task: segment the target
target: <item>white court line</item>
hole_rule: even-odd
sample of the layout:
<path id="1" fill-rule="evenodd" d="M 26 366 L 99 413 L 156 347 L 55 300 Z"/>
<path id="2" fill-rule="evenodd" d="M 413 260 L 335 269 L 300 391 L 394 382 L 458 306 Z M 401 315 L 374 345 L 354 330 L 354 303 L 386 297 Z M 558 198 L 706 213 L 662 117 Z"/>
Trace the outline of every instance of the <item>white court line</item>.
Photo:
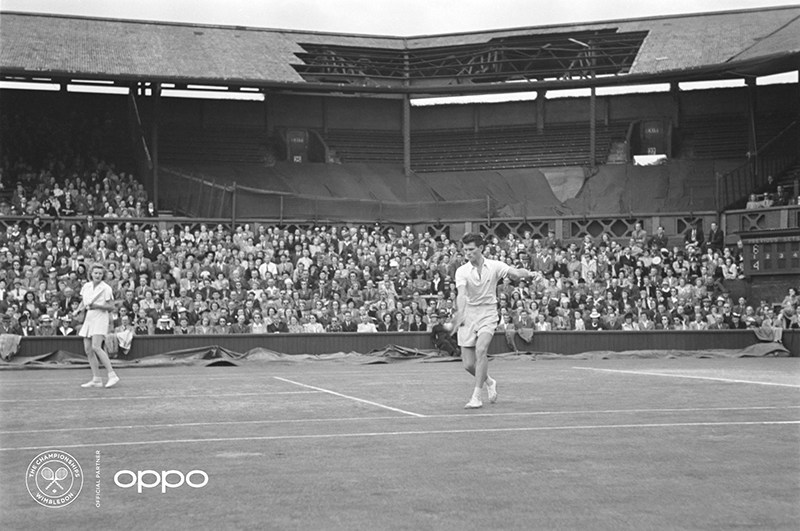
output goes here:
<path id="1" fill-rule="evenodd" d="M 389 406 L 375 402 L 343 394 L 330 390 L 305 384 L 284 378 L 275 376 L 275 379 L 296 385 L 344 398 L 372 405 L 393 411 L 416 417 L 426 417 L 426 415 L 416 413 Z"/>
<path id="2" fill-rule="evenodd" d="M 230 397 L 255 396 L 290 395 L 303 394 L 313 394 L 319 391 L 284 391 L 282 392 L 233 393 L 221 394 L 207 392 L 202 394 L 182 395 L 151 395 L 133 396 L 99 395 L 92 397 L 68 398 L 19 399 L 0 400 L 1 403 L 51 402 L 78 401 L 105 400 L 128 400 L 151 399 L 169 399 L 196 398 L 200 397 L 207 398 Z"/>
<path id="3" fill-rule="evenodd" d="M 222 426 L 268 424 L 286 424 L 354 422 L 365 421 L 385 420 L 396 421 L 403 418 L 395 416 L 379 416 L 373 417 L 278 419 L 203 422 L 104 426 L 88 427 L 51 428 L 40 429 L 0 431 L 1 435 L 45 433 L 141 429 L 194 427 L 205 426 Z M 744 411 L 785 410 L 800 409 L 800 406 L 754 406 L 748 407 L 687 408 L 631 409 L 609 410 L 583 410 L 497 413 L 466 413 L 431 415 L 427 415 L 423 418 L 436 419 L 456 419 L 468 417 L 516 417 L 601 414 L 700 412 Z"/>
<path id="4" fill-rule="evenodd" d="M 61 449 L 148 445 L 184 444 L 189 443 L 203 443 L 292 440 L 313 439 L 331 439 L 369 437 L 407 436 L 424 435 L 443 435 L 489 433 L 503 433 L 549 431 L 573 431 L 615 429 L 657 428 L 704 427 L 745 426 L 771 426 L 800 425 L 800 420 L 788 421 L 757 421 L 723 422 L 671 423 L 595 425 L 560 426 L 538 427 L 494 428 L 404 431 L 381 432 L 339 433 L 303 435 L 261 436 L 222 438 L 180 439 L 77 444 L 71 445 L 54 445 L 0 448 L 0 452 L 9 451 L 25 451 L 43 448 L 57 448 Z"/>
<path id="5" fill-rule="evenodd" d="M 203 382 L 218 380 L 241 380 L 251 375 L 258 376 L 261 371 L 252 371 L 245 374 L 222 376 L 214 376 L 210 377 L 200 373 L 180 374 L 155 374 L 144 376 L 125 375 L 124 380 L 129 381 L 174 380 L 177 376 L 183 381 L 201 380 Z M 72 385 L 78 381 L 71 378 L 31 378 L 23 380 L 11 381 L 2 377 L 4 373 L 0 371 L 0 384 L 4 387 L 19 385 L 26 386 L 33 384 L 40 384 L 44 385 L 61 384 Z M 323 375 L 329 378 L 333 378 L 340 375 L 344 376 L 369 374 L 368 369 L 357 371 L 313 371 L 303 372 L 303 376 L 316 376 Z M 392 372 L 391 376 L 419 376 L 422 371 L 404 371 Z M 275 372 L 263 371 L 265 377 L 271 376 Z M 125 368 L 117 369 L 123 375 L 127 372 Z M 138 367 L 137 371 L 145 370 L 145 367 Z M 18 374 L 19 371 L 12 371 Z"/>
<path id="6" fill-rule="evenodd" d="M 576 367 L 572 368 L 574 369 L 618 373 L 627 374 L 683 378 L 707 380 L 718 381 L 730 383 L 744 383 L 761 385 L 800 388 L 800 385 L 770 382 L 734 379 L 700 376 L 663 373 L 644 371 L 618 370 L 586 367 Z"/>

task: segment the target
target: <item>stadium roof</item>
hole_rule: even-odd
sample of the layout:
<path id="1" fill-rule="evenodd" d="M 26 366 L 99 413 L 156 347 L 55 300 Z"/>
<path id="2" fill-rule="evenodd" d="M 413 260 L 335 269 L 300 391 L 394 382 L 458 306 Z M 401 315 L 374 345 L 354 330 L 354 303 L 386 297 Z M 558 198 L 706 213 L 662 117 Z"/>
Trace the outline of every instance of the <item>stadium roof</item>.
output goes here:
<path id="1" fill-rule="evenodd" d="M 681 81 L 704 81 L 768 75 L 800 69 L 800 6 L 772 8 L 542 26 L 489 31 L 408 37 L 342 34 L 243 27 L 151 22 L 9 12 L 0 13 L 0 80 L 68 82 L 72 80 L 93 80 L 99 84 L 172 83 L 178 88 L 204 86 L 322 92 L 412 94 L 472 94 Z"/>

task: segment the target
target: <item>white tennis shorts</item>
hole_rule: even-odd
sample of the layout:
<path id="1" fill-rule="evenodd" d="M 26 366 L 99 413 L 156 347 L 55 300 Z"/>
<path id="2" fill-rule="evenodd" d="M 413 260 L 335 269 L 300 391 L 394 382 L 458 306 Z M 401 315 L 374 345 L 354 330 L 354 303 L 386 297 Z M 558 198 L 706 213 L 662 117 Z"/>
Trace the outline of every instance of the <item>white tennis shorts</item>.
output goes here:
<path id="1" fill-rule="evenodd" d="M 488 333 L 493 335 L 498 325 L 499 319 L 496 305 L 467 306 L 465 310 L 464 323 L 458 330 L 457 335 L 459 345 L 463 347 L 472 347 L 476 345 L 477 339 L 480 334 Z"/>

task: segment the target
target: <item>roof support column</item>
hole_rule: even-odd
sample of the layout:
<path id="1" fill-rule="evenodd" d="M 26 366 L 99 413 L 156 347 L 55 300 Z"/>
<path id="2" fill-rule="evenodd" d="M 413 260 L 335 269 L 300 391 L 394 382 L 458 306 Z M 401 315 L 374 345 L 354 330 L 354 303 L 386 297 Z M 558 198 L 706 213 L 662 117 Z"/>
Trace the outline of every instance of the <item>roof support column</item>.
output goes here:
<path id="1" fill-rule="evenodd" d="M 680 127 L 681 119 L 681 97 L 679 83 L 675 81 L 670 83 L 670 91 L 672 111 L 672 121 L 673 127 L 678 128 Z"/>
<path id="2" fill-rule="evenodd" d="M 158 125 L 160 121 L 160 96 L 161 88 L 160 83 L 155 83 L 151 84 L 152 98 L 151 145 L 151 155 L 153 167 L 152 174 L 153 203 L 157 211 L 159 208 L 159 152 Z"/>
<path id="3" fill-rule="evenodd" d="M 402 102 L 402 126 L 403 148 L 403 160 L 404 172 L 406 176 L 410 176 L 411 172 L 411 131 L 410 122 L 411 118 L 410 111 L 410 98 L 408 94 L 404 94 Z"/>
<path id="4" fill-rule="evenodd" d="M 756 128 L 756 110 L 757 102 L 756 79 L 752 77 L 746 79 L 747 91 L 746 90 L 748 118 L 748 153 L 750 153 L 753 170 L 754 185 L 758 182 L 760 176 L 758 174 L 758 142 Z"/>
<path id="5" fill-rule="evenodd" d="M 547 90 L 538 90 L 536 93 L 536 122 L 537 132 L 542 133 L 544 130 L 545 123 L 546 95 Z"/>
<path id="6" fill-rule="evenodd" d="M 590 166 L 593 170 L 596 166 L 596 89 L 593 85 L 591 88 L 590 101 L 590 107 L 589 111 L 590 115 L 589 132 L 589 150 Z"/>

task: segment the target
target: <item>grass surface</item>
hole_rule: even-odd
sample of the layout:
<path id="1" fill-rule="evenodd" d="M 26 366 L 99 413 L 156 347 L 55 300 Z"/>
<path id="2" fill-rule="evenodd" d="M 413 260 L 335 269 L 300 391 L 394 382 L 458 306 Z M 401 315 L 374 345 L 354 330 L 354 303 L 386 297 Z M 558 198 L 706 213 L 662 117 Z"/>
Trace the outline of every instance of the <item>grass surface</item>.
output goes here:
<path id="1" fill-rule="evenodd" d="M 728 360 L 492 361 L 489 372 L 499 381 L 500 401 L 471 412 L 462 409 L 471 391 L 471 382 L 458 363 L 404 363 L 362 366 L 333 363 L 253 363 L 238 367 L 184 367 L 120 370 L 122 382 L 114 389 L 81 389 L 89 370 L 0 371 L 0 497 L 0 525 L 4 529 L 589 529 L 797 529 L 800 525 L 800 358 L 764 358 Z M 38 453 L 52 448 L 67 451 L 83 465 L 84 489 L 72 505 L 56 509 L 39 506 L 25 488 L 26 467 Z M 210 482 L 203 488 L 143 489 L 116 487 L 113 477 L 119 470 L 206 471 Z M 96 505 L 95 470 L 97 451 L 100 457 L 99 509 Z"/>

